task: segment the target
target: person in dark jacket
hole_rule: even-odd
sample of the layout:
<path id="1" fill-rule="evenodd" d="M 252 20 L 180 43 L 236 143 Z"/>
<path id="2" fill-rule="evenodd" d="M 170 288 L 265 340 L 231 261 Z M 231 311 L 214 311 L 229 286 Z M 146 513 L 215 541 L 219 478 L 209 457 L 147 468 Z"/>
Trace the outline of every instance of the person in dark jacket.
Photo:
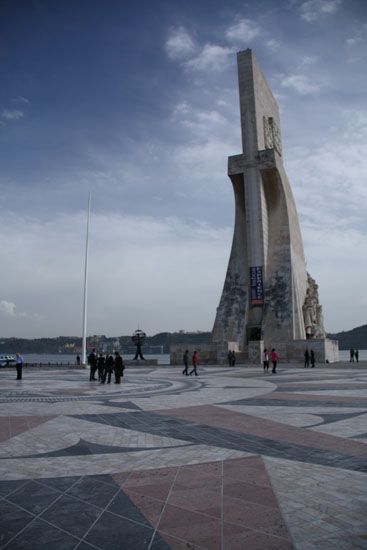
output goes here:
<path id="1" fill-rule="evenodd" d="M 90 354 L 89 353 L 88 360 L 88 364 L 90 367 L 90 381 L 95 380 L 96 380 L 95 375 L 97 368 L 97 358 L 96 353 L 94 348 Z"/>
<path id="2" fill-rule="evenodd" d="M 304 368 L 309 368 L 310 360 L 310 354 L 308 349 L 306 349 L 304 353 Z"/>
<path id="3" fill-rule="evenodd" d="M 104 355 L 100 353 L 98 356 L 97 362 L 98 374 L 98 379 L 101 383 L 102 382 L 104 373 L 105 363 L 105 359 Z"/>
<path id="4" fill-rule="evenodd" d="M 310 351 L 310 356 L 311 368 L 314 368 L 315 366 L 315 355 L 313 350 Z"/>
<path id="5" fill-rule="evenodd" d="M 16 380 L 21 380 L 22 378 L 22 371 L 24 360 L 22 356 L 20 353 L 16 353 L 16 365 L 17 375 Z"/>
<path id="6" fill-rule="evenodd" d="M 111 383 L 111 376 L 114 369 L 114 359 L 111 353 L 109 353 L 106 358 L 104 371 L 103 378 L 101 382 L 101 383 L 105 383 L 107 378 L 107 384 Z"/>
<path id="7" fill-rule="evenodd" d="M 189 351 L 186 349 L 184 353 L 183 358 L 184 369 L 182 372 L 183 375 L 189 375 L 188 371 L 189 355 Z"/>
<path id="8" fill-rule="evenodd" d="M 121 381 L 121 376 L 123 376 L 124 365 L 123 362 L 122 358 L 118 351 L 115 352 L 114 366 L 115 378 L 115 383 L 120 385 Z"/>

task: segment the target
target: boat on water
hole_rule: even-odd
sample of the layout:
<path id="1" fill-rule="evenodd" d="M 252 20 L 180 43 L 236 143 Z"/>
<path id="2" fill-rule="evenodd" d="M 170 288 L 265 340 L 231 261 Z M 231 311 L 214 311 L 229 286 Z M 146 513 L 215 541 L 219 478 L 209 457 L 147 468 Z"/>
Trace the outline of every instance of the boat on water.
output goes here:
<path id="1" fill-rule="evenodd" d="M 9 366 L 13 363 L 15 362 L 15 357 L 12 355 L 11 355 L 4 354 L 0 355 L 0 367 Z"/>

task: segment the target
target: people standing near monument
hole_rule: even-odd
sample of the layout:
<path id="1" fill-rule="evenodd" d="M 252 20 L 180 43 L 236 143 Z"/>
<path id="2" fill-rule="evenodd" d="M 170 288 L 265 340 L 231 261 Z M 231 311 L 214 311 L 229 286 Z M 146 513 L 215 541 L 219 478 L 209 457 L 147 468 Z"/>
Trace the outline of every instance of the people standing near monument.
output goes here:
<path id="1" fill-rule="evenodd" d="M 228 353 L 227 357 L 228 361 L 228 366 L 232 367 L 235 366 L 236 362 L 236 356 L 235 351 L 229 350 Z"/>
<path id="2" fill-rule="evenodd" d="M 271 354 L 272 366 L 272 373 L 276 373 L 276 369 L 279 358 L 279 357 L 275 349 L 276 348 L 272 348 Z"/>
<path id="3" fill-rule="evenodd" d="M 16 353 L 16 365 L 17 375 L 16 380 L 21 380 L 22 378 L 22 371 L 24 360 L 23 356 L 18 353 Z"/>
<path id="4" fill-rule="evenodd" d="M 114 359 L 111 353 L 108 353 L 106 357 L 104 373 L 103 378 L 101 383 L 105 383 L 107 378 L 107 384 L 111 383 L 111 377 L 114 367 Z"/>
<path id="5" fill-rule="evenodd" d="M 264 371 L 268 372 L 269 366 L 269 354 L 267 348 L 265 348 L 263 354 L 263 365 Z"/>
<path id="6" fill-rule="evenodd" d="M 350 351 L 350 362 L 354 362 L 354 355 L 355 353 L 353 348 L 351 348 Z"/>
<path id="7" fill-rule="evenodd" d="M 90 367 L 90 381 L 95 380 L 96 380 L 95 375 L 97 367 L 97 359 L 95 350 L 94 348 L 90 354 L 89 353 L 88 360 L 88 364 Z"/>
<path id="8" fill-rule="evenodd" d="M 121 378 L 123 375 L 124 366 L 122 357 L 121 356 L 117 350 L 115 353 L 114 366 L 115 377 L 115 381 L 116 385 L 121 383 Z"/>
<path id="9" fill-rule="evenodd" d="M 192 362 L 193 368 L 191 372 L 188 374 L 192 375 L 194 372 L 195 376 L 198 376 L 197 369 L 197 367 L 199 363 L 199 359 L 197 351 L 194 351 L 192 358 Z"/>
<path id="10" fill-rule="evenodd" d="M 105 358 L 103 354 L 101 353 L 100 353 L 97 360 L 98 376 L 98 380 L 101 382 L 103 378 L 105 363 Z"/>
<path id="11" fill-rule="evenodd" d="M 314 368 L 315 366 L 315 355 L 313 350 L 311 348 L 310 355 L 311 368 Z"/>
<path id="12" fill-rule="evenodd" d="M 189 375 L 188 369 L 189 359 L 189 351 L 187 348 L 184 353 L 183 358 L 184 369 L 182 372 L 183 375 Z"/>
<path id="13" fill-rule="evenodd" d="M 355 358 L 356 362 L 359 362 L 359 351 L 357 348 L 354 353 Z"/>
<path id="14" fill-rule="evenodd" d="M 309 368 L 310 360 L 310 354 L 308 349 L 307 347 L 304 353 L 304 368 Z"/>

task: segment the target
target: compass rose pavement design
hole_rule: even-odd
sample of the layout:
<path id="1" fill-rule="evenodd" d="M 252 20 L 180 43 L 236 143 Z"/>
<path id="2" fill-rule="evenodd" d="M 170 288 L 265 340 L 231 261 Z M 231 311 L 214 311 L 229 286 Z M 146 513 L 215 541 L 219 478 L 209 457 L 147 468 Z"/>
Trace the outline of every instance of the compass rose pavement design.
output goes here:
<path id="1" fill-rule="evenodd" d="M 351 549 L 367 548 L 367 365 L 340 364 L 308 370 L 294 365 L 281 365 L 277 375 L 265 374 L 258 367 L 200 367 L 200 377 L 182 377 L 180 367 L 129 367 L 120 385 L 89 382 L 89 373 L 81 369 L 24 369 L 23 381 L 16 381 L 13 369 L 1 369 L 0 378 L 0 549 L 184 550 Z"/>

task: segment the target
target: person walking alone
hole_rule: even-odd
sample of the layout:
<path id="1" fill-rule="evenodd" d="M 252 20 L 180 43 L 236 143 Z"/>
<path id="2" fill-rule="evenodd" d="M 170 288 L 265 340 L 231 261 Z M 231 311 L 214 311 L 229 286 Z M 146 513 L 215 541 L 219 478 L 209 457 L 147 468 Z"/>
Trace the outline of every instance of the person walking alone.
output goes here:
<path id="1" fill-rule="evenodd" d="M 20 353 L 16 353 L 16 365 L 17 375 L 16 380 L 21 380 L 22 378 L 22 371 L 24 360 L 24 359 Z"/>
<path id="2" fill-rule="evenodd" d="M 188 371 L 189 355 L 189 351 L 187 348 L 184 353 L 183 358 L 184 369 L 182 372 L 183 375 L 189 375 Z"/>
<path id="3" fill-rule="evenodd" d="M 271 354 L 272 366 L 272 373 L 276 373 L 277 361 L 278 363 L 279 357 L 275 349 L 276 348 L 272 348 Z"/>
<path id="4" fill-rule="evenodd" d="M 310 354 L 308 348 L 307 348 L 304 353 L 304 368 L 309 368 L 310 360 Z"/>
<path id="5" fill-rule="evenodd" d="M 198 351 L 194 351 L 192 358 L 192 363 L 193 367 L 192 371 L 188 374 L 192 375 L 194 372 L 195 376 L 198 376 L 197 369 L 197 367 L 199 363 L 199 358 L 197 352 Z"/>
<path id="6" fill-rule="evenodd" d="M 310 356 L 311 368 L 315 368 L 315 355 L 313 350 L 310 351 Z"/>

